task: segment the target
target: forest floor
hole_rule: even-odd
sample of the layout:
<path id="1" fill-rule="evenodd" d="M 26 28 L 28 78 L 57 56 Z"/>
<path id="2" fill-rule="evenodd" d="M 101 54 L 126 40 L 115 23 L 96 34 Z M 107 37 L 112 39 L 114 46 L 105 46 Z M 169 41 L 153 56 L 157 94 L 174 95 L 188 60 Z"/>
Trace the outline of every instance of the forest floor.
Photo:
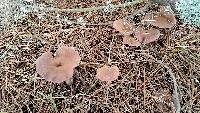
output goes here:
<path id="1" fill-rule="evenodd" d="M 146 8 L 147 3 L 143 2 L 133 5 L 130 4 L 125 7 L 115 7 L 120 2 L 111 3 L 113 4 L 106 8 L 99 7 L 107 5 L 106 1 L 100 0 L 35 0 L 33 4 L 28 2 L 12 3 L 12 0 L 8 4 L 8 6 L 1 6 L 1 10 L 8 11 L 0 14 L 1 15 L 5 14 L 10 19 L 5 22 L 1 23 L 0 30 L 0 109 L 0 113 L 53 113 L 57 112 L 62 113 L 113 113 L 175 113 L 175 111 L 183 113 L 200 113 L 200 29 L 191 25 L 185 24 L 176 13 L 177 23 L 172 29 L 159 29 L 162 34 L 159 39 L 155 42 L 137 47 L 133 47 L 123 44 L 123 36 L 112 27 L 112 22 L 118 19 L 125 18 L 139 25 L 143 14 L 150 11 L 158 10 L 158 6 L 152 3 Z M 81 62 L 79 66 L 75 68 L 72 84 L 63 83 L 59 84 L 46 81 L 36 73 L 35 64 L 36 59 L 48 50 L 56 50 L 60 44 L 75 47 L 81 57 Z M 119 67 L 120 71 L 120 75 L 118 79 L 109 84 L 100 81 L 95 78 L 97 68 L 109 63 L 108 62 Z M 13 4 L 22 8 L 18 7 L 12 11 Z M 62 10 L 64 9 L 73 9 L 75 10 Z M 122 4 L 128 2 L 124 0 Z M 74 8 L 82 9 L 79 11 Z M 83 10 L 92 10 L 86 12 Z M 97 11 L 94 7 L 99 8 Z"/>

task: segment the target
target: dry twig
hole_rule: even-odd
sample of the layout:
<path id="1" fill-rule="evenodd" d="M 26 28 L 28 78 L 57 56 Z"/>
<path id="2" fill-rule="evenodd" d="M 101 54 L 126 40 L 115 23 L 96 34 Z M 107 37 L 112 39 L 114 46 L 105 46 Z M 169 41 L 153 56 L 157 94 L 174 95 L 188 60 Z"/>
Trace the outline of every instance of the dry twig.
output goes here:
<path id="1" fill-rule="evenodd" d="M 173 91 L 173 95 L 172 93 L 173 98 L 171 99 L 173 99 L 173 103 L 176 110 L 176 113 L 180 113 L 181 107 L 179 98 L 178 89 L 178 85 L 176 81 L 176 79 L 173 73 L 171 68 L 161 61 L 156 59 L 152 56 L 146 54 L 142 54 L 154 60 L 162 66 L 167 69 L 168 73 L 169 73 L 171 78 L 172 78 L 174 88 Z"/>

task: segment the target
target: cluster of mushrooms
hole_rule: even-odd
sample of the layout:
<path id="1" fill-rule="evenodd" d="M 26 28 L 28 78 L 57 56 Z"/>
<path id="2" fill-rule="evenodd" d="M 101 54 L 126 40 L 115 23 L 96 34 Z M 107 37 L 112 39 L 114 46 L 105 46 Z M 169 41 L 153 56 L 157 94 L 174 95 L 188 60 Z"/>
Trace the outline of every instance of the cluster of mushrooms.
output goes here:
<path id="1" fill-rule="evenodd" d="M 142 44 L 148 44 L 148 43 L 156 41 L 160 36 L 160 32 L 158 29 L 152 28 L 147 29 L 147 30 L 142 27 L 138 26 L 137 27 L 132 23 L 127 20 L 123 19 L 121 19 L 114 21 L 113 26 L 113 27 L 123 35 L 124 35 L 123 40 L 123 44 L 127 44 L 130 46 L 136 46 L 136 47 L 141 45 Z M 143 21 L 145 23 L 150 24 L 153 26 L 155 26 L 161 28 L 172 28 L 176 23 L 176 19 L 173 13 L 169 11 L 165 11 L 165 10 L 164 6 L 161 6 L 159 12 L 151 13 L 145 15 Z"/>
<path id="2" fill-rule="evenodd" d="M 55 83 L 60 83 L 65 81 L 69 84 L 72 80 L 74 71 L 74 68 L 78 66 L 81 60 L 81 57 L 80 57 L 78 52 L 76 51 L 74 47 L 60 46 L 57 50 L 54 55 L 49 51 L 45 53 L 42 54 L 36 61 L 36 72 L 48 81 L 51 81 Z M 139 46 L 142 44 L 146 44 L 155 41 L 159 38 L 160 34 L 160 30 L 153 28 L 151 28 L 147 30 L 141 27 L 137 27 L 132 23 L 124 19 L 120 19 L 115 21 L 114 20 L 113 27 L 123 35 L 124 35 L 123 39 L 123 43 L 128 45 L 131 46 Z M 159 12 L 155 13 L 146 14 L 144 17 L 144 21 L 151 25 L 156 26 L 160 28 L 171 28 L 176 24 L 176 20 L 175 17 L 172 12 L 168 11 L 165 11 L 164 7 L 161 7 Z M 97 69 L 97 71 L 96 78 L 109 83 L 112 81 L 116 80 L 120 74 L 119 69 L 117 66 L 112 65 L 112 66 L 105 65 L 102 67 Z"/>

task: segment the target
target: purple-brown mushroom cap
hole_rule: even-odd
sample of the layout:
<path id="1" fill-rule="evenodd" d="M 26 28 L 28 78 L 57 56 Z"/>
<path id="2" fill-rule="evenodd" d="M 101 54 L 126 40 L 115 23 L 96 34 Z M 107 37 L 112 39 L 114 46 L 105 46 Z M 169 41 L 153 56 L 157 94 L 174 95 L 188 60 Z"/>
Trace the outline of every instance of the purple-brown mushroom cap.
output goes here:
<path id="1" fill-rule="evenodd" d="M 129 35 L 127 35 L 123 37 L 123 44 L 128 44 L 130 46 L 136 46 L 137 47 L 141 45 L 141 44 L 138 40 L 134 39 L 136 38 Z"/>
<path id="2" fill-rule="evenodd" d="M 160 31 L 156 29 L 152 28 L 151 28 L 147 30 L 145 30 L 141 28 L 137 28 L 135 34 L 136 37 L 139 41 L 140 42 L 143 44 L 148 44 L 148 43 L 156 41 L 158 39 L 160 35 Z"/>
<path id="3" fill-rule="evenodd" d="M 65 61 L 69 61 L 71 62 L 67 64 L 72 66 L 70 67 L 75 67 L 79 65 L 81 58 L 78 53 L 77 50 L 76 52 L 74 47 L 61 46 L 63 47 L 58 48 L 58 50 L 56 52 L 56 56 L 59 57 L 64 57 Z"/>
<path id="4" fill-rule="evenodd" d="M 60 47 L 56 52 L 55 58 L 54 56 L 53 58 L 53 54 L 50 52 L 43 53 L 36 61 L 36 70 L 38 74 L 44 78 L 49 81 L 51 81 L 55 83 L 60 83 L 64 81 L 65 81 L 69 84 L 73 76 L 74 68 L 79 65 L 80 60 L 80 56 L 79 58 L 78 52 L 75 51 L 74 48 L 63 46 L 64 47 Z"/>
<path id="5" fill-rule="evenodd" d="M 119 70 L 117 66 L 110 66 L 112 67 L 105 65 L 104 66 L 98 69 L 97 70 L 96 78 L 101 80 L 102 81 L 110 82 L 116 80 L 118 78 L 119 74 Z"/>
<path id="6" fill-rule="evenodd" d="M 145 15 L 144 20 L 146 22 L 154 26 L 156 26 L 160 28 L 172 28 L 176 23 L 177 22 L 175 17 L 173 13 L 169 11 L 165 11 L 163 6 L 162 8 L 161 6 L 160 11 L 158 15 L 154 15 L 153 13 L 147 14 Z"/>
<path id="7" fill-rule="evenodd" d="M 125 35 L 129 35 L 133 33 L 135 29 L 135 28 L 134 24 L 129 22 L 128 20 L 122 19 L 118 19 L 120 20 L 115 20 L 113 23 L 113 28 L 114 28 L 122 34 Z"/>

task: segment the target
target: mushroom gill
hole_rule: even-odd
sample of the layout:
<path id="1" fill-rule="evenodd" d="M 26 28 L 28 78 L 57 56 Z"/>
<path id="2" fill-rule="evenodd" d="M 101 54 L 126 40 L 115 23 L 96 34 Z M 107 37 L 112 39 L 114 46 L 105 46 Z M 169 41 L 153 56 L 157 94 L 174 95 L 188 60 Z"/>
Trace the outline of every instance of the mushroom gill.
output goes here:
<path id="1" fill-rule="evenodd" d="M 138 40 L 137 41 L 135 37 L 128 35 L 127 35 L 123 37 L 123 44 L 128 44 L 130 46 L 136 46 L 137 47 L 141 45 L 141 44 Z"/>

